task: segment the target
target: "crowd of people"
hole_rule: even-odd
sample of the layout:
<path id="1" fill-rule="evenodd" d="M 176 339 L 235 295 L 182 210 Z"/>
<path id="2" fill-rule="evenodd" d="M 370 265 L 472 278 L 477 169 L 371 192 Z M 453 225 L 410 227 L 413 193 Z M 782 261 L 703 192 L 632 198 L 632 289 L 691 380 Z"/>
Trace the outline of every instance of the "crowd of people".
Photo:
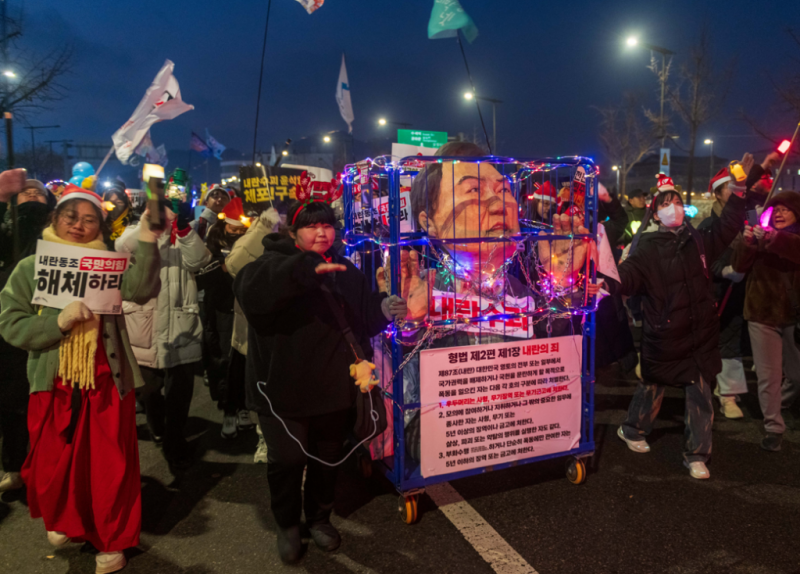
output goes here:
<path id="1" fill-rule="evenodd" d="M 342 539 L 330 521 L 338 461 L 342 458 L 356 395 L 374 387 L 371 340 L 395 321 L 417 320 L 427 312 L 430 289 L 457 290 L 484 277 L 452 276 L 422 268 L 417 251 L 403 251 L 400 294 L 390 295 L 383 267 L 355 266 L 336 235 L 341 221 L 329 200 L 296 201 L 283 216 L 273 209 L 247 214 L 239 195 L 216 184 L 204 195 L 202 212 L 195 218 L 190 197 L 161 204 L 161 216 L 133 204 L 121 180 L 99 193 L 69 184 L 56 192 L 17 169 L 0 174 L 0 387 L 3 471 L 0 492 L 25 488 L 32 518 L 43 518 L 49 543 L 89 542 L 97 551 L 97 573 L 115 572 L 126 565 L 124 550 L 139 544 L 142 506 L 135 413 L 144 413 L 151 440 L 160 446 L 171 471 L 178 476 L 192 465 L 196 456 L 185 434 L 197 374 L 201 374 L 220 412 L 221 436 L 230 441 L 245 432 L 258 432 L 255 463 L 265 463 L 280 558 L 292 564 L 302 559 L 302 518 L 314 543 L 327 552 L 337 549 Z M 770 195 L 774 153 L 759 164 L 747 153 L 740 163 L 747 177 L 741 181 L 726 167 L 712 179 L 708 192 L 714 200 L 711 216 L 701 222 L 687 220 L 681 189 L 663 175 L 653 190 L 633 190 L 623 199 L 600 188 L 599 217 L 613 253 L 618 276 L 604 272 L 569 295 L 576 300 L 607 293 L 598 306 L 597 366 L 616 363 L 639 378 L 627 415 L 617 434 L 634 453 L 650 452 L 647 440 L 668 387 L 683 388 L 686 404 L 684 462 L 692 478 L 709 479 L 715 396 L 724 418 L 743 418 L 738 397 L 748 392 L 743 359 L 752 355 L 764 425 L 763 450 L 779 452 L 785 427 L 781 412 L 800 394 L 800 350 L 796 336 L 800 308 L 800 194 L 789 190 Z M 522 209 L 580 232 L 585 231 L 582 210 L 571 209 L 550 186 L 538 187 L 518 203 L 495 168 L 465 162 L 427 165 L 410 190 L 413 221 L 431 237 L 462 236 L 500 237 L 519 233 Z M 94 314 L 83 300 L 60 309 L 33 304 L 37 244 L 40 240 L 70 247 L 131 254 L 121 282 L 122 314 Z M 472 243 L 457 254 L 460 262 L 487 261 L 503 273 L 504 289 L 519 297 L 531 296 L 533 278 L 504 264 L 516 248 Z M 457 332 L 437 340 L 438 347 L 503 342 L 503 335 Z M 579 316 L 536 325 L 535 338 L 577 332 Z M 482 156 L 480 147 L 459 142 L 443 146 L 441 156 Z M 413 378 L 413 360 L 404 376 L 407 402 L 419 401 L 419 377 Z M 558 264 L 559 246 L 540 241 L 537 254 Z M 367 353 L 366 360 L 355 355 L 352 339 Z M 641 344 L 637 350 L 632 332 L 641 327 Z M 471 213 L 475 192 L 484 206 Z M 419 422 L 407 418 L 406 426 L 419 432 Z M 559 280 L 579 282 L 566 272 Z"/>

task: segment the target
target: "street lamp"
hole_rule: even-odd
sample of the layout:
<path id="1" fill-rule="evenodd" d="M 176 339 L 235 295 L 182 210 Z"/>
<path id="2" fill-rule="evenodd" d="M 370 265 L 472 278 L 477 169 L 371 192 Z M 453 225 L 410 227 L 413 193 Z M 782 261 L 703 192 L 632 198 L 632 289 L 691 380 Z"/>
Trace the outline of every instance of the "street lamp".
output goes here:
<path id="1" fill-rule="evenodd" d="M 714 143 L 712 139 L 705 139 L 703 144 L 711 146 L 710 147 L 710 157 L 709 178 L 709 182 L 713 177 L 713 145 Z"/>
<path id="2" fill-rule="evenodd" d="M 496 105 L 504 102 L 501 100 L 477 95 L 472 92 L 465 92 L 463 96 L 465 100 L 471 100 L 473 99 L 488 102 L 492 104 L 493 114 L 493 130 L 492 145 L 494 154 L 498 153 L 497 137 L 496 130 Z"/>
<path id="3" fill-rule="evenodd" d="M 665 134 L 664 117 L 664 108 L 666 81 L 666 59 L 667 55 L 673 55 L 674 52 L 665 48 L 646 43 L 641 43 L 641 46 L 651 51 L 660 53 L 662 57 L 662 66 L 659 74 L 659 78 L 661 87 L 660 94 L 660 127 L 662 131 L 661 140 L 661 147 L 664 147 Z M 639 38 L 632 36 L 626 40 L 627 46 L 632 48 L 640 45 Z"/>
<path id="4" fill-rule="evenodd" d="M 401 127 L 411 127 L 412 125 L 411 123 L 394 121 L 387 120 L 387 119 L 382 117 L 378 121 L 379 126 L 385 126 L 389 124 Z"/>
<path id="5" fill-rule="evenodd" d="M 613 167 L 612 165 L 612 170 L 616 172 L 616 181 L 617 193 L 619 194 L 621 193 L 620 188 L 620 173 L 619 166 L 615 165 Z"/>
<path id="6" fill-rule="evenodd" d="M 3 75 L 9 78 L 13 78 L 16 77 L 16 73 L 10 70 L 7 70 L 3 72 Z"/>
<path id="7" fill-rule="evenodd" d="M 326 135 L 323 137 L 323 141 L 326 143 L 329 143 L 331 140 L 330 136 Z"/>
<path id="8" fill-rule="evenodd" d="M 379 125 L 383 126 L 387 123 L 385 118 L 380 118 L 378 121 Z"/>
<path id="9" fill-rule="evenodd" d="M 289 153 L 286 149 L 282 150 L 282 156 L 286 157 L 287 155 L 288 157 Z"/>

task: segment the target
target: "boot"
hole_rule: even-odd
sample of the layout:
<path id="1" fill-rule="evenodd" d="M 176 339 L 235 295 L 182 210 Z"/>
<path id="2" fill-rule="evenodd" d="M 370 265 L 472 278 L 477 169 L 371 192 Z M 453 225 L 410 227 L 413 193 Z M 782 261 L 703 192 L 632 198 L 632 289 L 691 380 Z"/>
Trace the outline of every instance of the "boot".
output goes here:
<path id="1" fill-rule="evenodd" d="M 781 450 L 782 434 L 767 432 L 764 438 L 761 443 L 761 448 L 768 451 L 776 452 Z"/>
<path id="2" fill-rule="evenodd" d="M 294 564 L 300 561 L 302 557 L 302 545 L 299 524 L 286 529 L 278 527 L 277 534 L 277 544 L 279 556 L 284 564 Z"/>
<path id="3" fill-rule="evenodd" d="M 310 534 L 316 545 L 325 552 L 330 552 L 335 550 L 341 545 L 341 536 L 329 520 L 314 522 L 308 526 Z"/>

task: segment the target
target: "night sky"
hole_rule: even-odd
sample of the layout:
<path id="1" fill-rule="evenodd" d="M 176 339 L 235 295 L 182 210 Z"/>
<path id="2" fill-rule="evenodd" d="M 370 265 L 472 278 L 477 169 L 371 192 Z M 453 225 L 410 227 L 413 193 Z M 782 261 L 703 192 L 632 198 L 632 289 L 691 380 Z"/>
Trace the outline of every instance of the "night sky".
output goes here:
<path id="1" fill-rule="evenodd" d="M 716 155 L 732 156 L 769 147 L 763 140 L 722 137 L 749 133 L 749 128 L 736 118 L 741 108 L 784 136 L 790 136 L 795 123 L 772 110 L 774 95 L 769 81 L 797 72 L 800 50 L 783 30 L 792 25 L 800 32 L 800 2 L 763 0 L 758 2 L 674 0 L 670 2 L 614 1 L 537 2 L 530 0 L 460 0 L 481 32 L 473 45 L 465 44 L 478 93 L 505 101 L 498 109 L 500 152 L 520 156 L 582 154 L 596 157 L 600 152 L 597 136 L 598 113 L 591 107 L 619 100 L 623 91 L 642 91 L 657 109 L 656 79 L 648 69 L 649 51 L 624 48 L 624 39 L 629 33 L 684 55 L 705 18 L 711 24 L 716 61 L 723 64 L 735 59 L 737 77 L 721 118 L 702 129 L 699 138 L 714 137 Z M 43 52 L 67 41 L 76 46 L 75 73 L 66 79 L 70 97 L 30 121 L 37 125 L 59 123 L 63 128 L 37 134 L 37 138 L 105 142 L 129 116 L 166 58 L 174 60 L 184 99 L 197 108 L 175 120 L 152 127 L 153 141 L 170 149 L 187 149 L 191 129 L 203 135 L 206 126 L 220 142 L 231 148 L 250 150 L 262 39 L 267 1 L 139 0 L 132 2 L 9 0 L 11 17 L 24 10 L 24 46 Z M 273 0 L 268 43 L 259 137 L 260 147 L 346 127 L 333 97 L 343 50 L 346 54 L 355 115 L 354 133 L 362 141 L 382 135 L 377 118 L 413 123 L 413 128 L 471 133 L 479 126 L 475 106 L 461 97 L 469 85 L 456 40 L 427 40 L 427 25 L 433 0 L 329 0 L 311 16 L 294 0 Z M 483 107 L 491 135 L 491 106 Z M 17 135 L 18 140 L 29 144 L 27 133 Z"/>

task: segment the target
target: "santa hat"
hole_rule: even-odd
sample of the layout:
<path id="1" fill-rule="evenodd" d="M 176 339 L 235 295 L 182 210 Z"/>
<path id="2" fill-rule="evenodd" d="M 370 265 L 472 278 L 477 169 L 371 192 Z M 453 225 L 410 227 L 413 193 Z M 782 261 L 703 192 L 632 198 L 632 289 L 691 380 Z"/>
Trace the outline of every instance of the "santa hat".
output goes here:
<path id="1" fill-rule="evenodd" d="M 542 185 L 534 184 L 534 193 L 528 197 L 542 201 L 547 201 L 553 203 L 558 203 L 558 198 L 557 193 L 553 185 L 549 181 L 545 181 Z"/>
<path id="2" fill-rule="evenodd" d="M 659 193 L 667 191 L 676 191 L 674 183 L 672 179 L 663 173 L 660 173 L 656 176 L 658 181 L 657 186 L 657 190 Z"/>
<path id="3" fill-rule="evenodd" d="M 224 219 L 226 223 L 233 225 L 249 226 L 250 220 L 245 216 L 241 199 L 239 197 L 235 197 L 230 201 L 218 216 L 219 219 Z"/>
<path id="4" fill-rule="evenodd" d="M 93 191 L 76 186 L 68 183 L 65 187 L 58 201 L 57 205 L 60 205 L 65 202 L 70 200 L 77 199 L 88 201 L 97 207 L 105 217 L 107 213 L 103 206 L 103 200 L 98 194 Z"/>
<path id="5" fill-rule="evenodd" d="M 708 189 L 709 193 L 713 193 L 716 189 L 726 183 L 731 181 L 732 179 L 727 167 L 720 170 L 711 180 Z"/>

